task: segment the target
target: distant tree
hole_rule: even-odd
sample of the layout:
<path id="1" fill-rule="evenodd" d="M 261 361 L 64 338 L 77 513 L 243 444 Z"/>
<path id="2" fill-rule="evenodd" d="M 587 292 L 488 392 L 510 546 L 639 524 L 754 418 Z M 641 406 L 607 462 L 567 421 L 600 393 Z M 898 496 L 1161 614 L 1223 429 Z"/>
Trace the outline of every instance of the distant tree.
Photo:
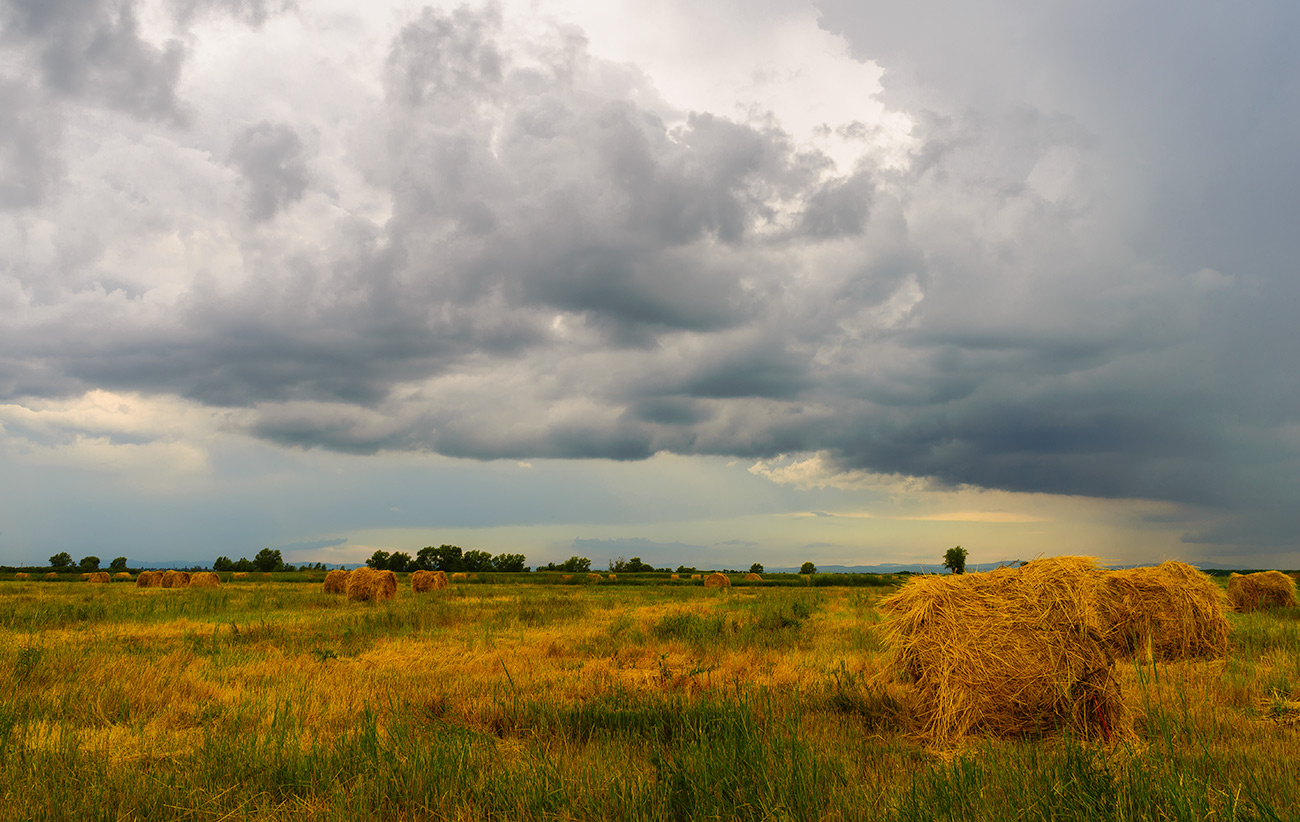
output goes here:
<path id="1" fill-rule="evenodd" d="M 966 559 L 968 554 L 967 550 L 958 545 L 947 550 L 944 556 L 943 562 L 943 566 L 948 569 L 954 574 L 963 574 L 965 570 Z"/>
<path id="2" fill-rule="evenodd" d="M 283 570 L 284 564 L 281 553 L 278 549 L 263 548 L 258 553 L 253 560 L 254 565 L 260 572 L 269 572 Z"/>
<path id="3" fill-rule="evenodd" d="M 813 574 L 817 573 L 817 567 L 810 561 L 805 561 L 800 568 L 800 574 Z"/>
<path id="4" fill-rule="evenodd" d="M 492 566 L 493 570 L 500 572 L 520 573 L 529 570 L 525 567 L 526 557 L 521 554 L 506 554 L 502 553 L 494 557 L 492 561 Z"/>
<path id="5" fill-rule="evenodd" d="M 241 557 L 233 566 L 233 570 L 239 572 L 249 572 L 256 569 L 254 563 L 245 557 Z"/>
<path id="6" fill-rule="evenodd" d="M 396 573 L 400 573 L 408 570 L 413 562 L 412 558 L 408 553 L 402 552 L 394 552 L 388 558 L 386 565 L 386 569 Z"/>
<path id="7" fill-rule="evenodd" d="M 590 571 L 590 559 L 583 557 L 573 556 L 559 565 L 556 569 L 564 572 L 573 573 L 586 573 Z"/>
<path id="8" fill-rule="evenodd" d="M 79 565 L 82 571 L 90 572 L 97 571 L 100 565 L 100 558 L 96 556 L 86 556 L 80 560 Z"/>
<path id="9" fill-rule="evenodd" d="M 462 570 L 466 572 L 472 572 L 474 573 L 492 571 L 492 555 L 488 552 L 480 550 L 471 550 L 464 552 L 462 559 Z"/>
<path id="10" fill-rule="evenodd" d="M 219 556 L 213 561 L 212 566 L 213 571 L 222 572 L 234 571 L 234 563 L 229 557 L 223 556 Z"/>
<path id="11" fill-rule="evenodd" d="M 699 571 L 696 567 L 692 566 L 679 565 L 677 569 L 676 568 L 676 573 L 680 574 L 685 573 L 698 573 Z"/>
<path id="12" fill-rule="evenodd" d="M 390 556 L 389 552 L 380 550 L 376 550 L 366 562 L 367 567 L 377 570 L 386 570 Z"/>
<path id="13" fill-rule="evenodd" d="M 435 561 L 435 555 L 438 549 L 433 546 L 426 546 L 418 551 L 412 562 L 412 570 L 422 570 L 431 571 L 436 570 Z"/>
<path id="14" fill-rule="evenodd" d="M 447 573 L 461 572 L 465 571 L 463 553 L 463 549 L 458 546 L 443 544 L 436 549 L 431 554 L 434 570 L 441 570 Z"/>
<path id="15" fill-rule="evenodd" d="M 760 574 L 764 573 L 764 566 L 760 563 L 755 562 L 750 566 L 749 573 Z"/>
<path id="16" fill-rule="evenodd" d="M 57 553 L 49 558 L 50 566 L 58 571 L 69 567 L 73 565 L 73 560 L 70 554 L 66 551 Z"/>
<path id="17" fill-rule="evenodd" d="M 620 557 L 615 560 L 611 560 L 609 564 L 609 571 L 616 573 L 634 573 L 654 571 L 655 569 L 650 565 L 642 561 L 640 557 L 634 557 L 626 560 Z"/>
<path id="18" fill-rule="evenodd" d="M 112 560 L 109 567 L 109 570 L 114 571 L 122 571 L 126 569 L 127 565 L 127 557 L 117 557 Z"/>

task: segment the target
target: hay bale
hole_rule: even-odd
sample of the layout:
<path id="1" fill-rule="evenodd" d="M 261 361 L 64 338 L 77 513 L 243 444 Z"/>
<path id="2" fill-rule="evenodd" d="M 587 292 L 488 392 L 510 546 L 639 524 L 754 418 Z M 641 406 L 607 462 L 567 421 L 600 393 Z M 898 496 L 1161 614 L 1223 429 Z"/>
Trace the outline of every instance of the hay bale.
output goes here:
<path id="1" fill-rule="evenodd" d="M 419 593 L 447 588 L 449 584 L 446 573 L 441 570 L 437 571 L 417 570 L 411 574 L 411 588 L 414 593 Z"/>
<path id="2" fill-rule="evenodd" d="M 1131 721 L 1113 671 L 1113 659 L 1103 641 L 1104 626 L 1093 605 L 1102 577 L 1092 558 L 1063 557 L 1035 560 L 1022 567 L 959 575 L 915 576 L 879 606 L 886 618 L 882 629 L 890 647 L 885 672 L 905 675 L 912 685 L 914 717 L 923 736 L 942 746 L 970 733 L 1010 736 L 1035 735 L 1066 731 L 1080 737 L 1108 739 L 1131 736 Z"/>
<path id="3" fill-rule="evenodd" d="M 30 574 L 25 572 L 17 572 L 13 578 L 17 581 L 31 580 Z"/>
<path id="4" fill-rule="evenodd" d="M 129 582 L 133 580 L 129 572 L 123 571 L 114 574 L 112 578 L 114 582 Z"/>
<path id="5" fill-rule="evenodd" d="M 1243 613 L 1279 607 L 1295 607 L 1297 602 L 1295 581 L 1281 571 L 1265 571 L 1246 575 L 1232 573 L 1229 579 L 1227 594 L 1233 610 Z"/>
<path id="6" fill-rule="evenodd" d="M 457 581 L 465 581 L 468 579 L 468 575 L 463 572 L 455 572 L 450 575 L 450 580 L 454 582 Z"/>
<path id="7" fill-rule="evenodd" d="M 337 594 L 346 594 L 347 579 L 350 572 L 346 570 L 336 569 L 328 572 L 325 577 L 323 584 L 323 589 L 324 593 Z M 234 576 L 238 577 L 238 573 Z"/>
<path id="8" fill-rule="evenodd" d="M 723 588 L 727 588 L 731 587 L 731 580 L 725 574 L 714 572 L 709 575 L 704 581 L 704 587 L 712 589 Z"/>
<path id="9" fill-rule="evenodd" d="M 148 570 L 144 570 L 139 573 L 136 578 L 136 587 L 146 588 L 147 587 L 152 587 L 151 582 L 156 572 Z"/>
<path id="10" fill-rule="evenodd" d="M 57 580 L 59 576 L 57 572 L 52 571 L 45 574 L 43 579 L 50 580 Z"/>
<path id="11" fill-rule="evenodd" d="M 365 601 L 370 602 L 396 598 L 397 582 L 395 573 L 387 570 L 381 571 L 368 568 L 360 568 L 349 573 L 346 582 L 346 593 L 349 601 Z"/>
<path id="12" fill-rule="evenodd" d="M 249 572 L 243 571 L 239 572 L 234 572 L 232 575 L 232 579 L 239 580 L 243 580 L 249 578 Z"/>
<path id="13" fill-rule="evenodd" d="M 94 584 L 106 584 L 111 582 L 111 576 L 106 572 L 101 571 L 97 572 L 89 573 L 87 581 Z"/>
<path id="14" fill-rule="evenodd" d="M 190 578 L 188 587 L 195 588 L 204 588 L 219 587 L 221 583 L 220 578 L 216 572 L 197 572 Z"/>
<path id="15" fill-rule="evenodd" d="M 190 575 L 186 572 L 173 570 L 169 569 L 162 573 L 161 587 L 166 588 L 181 588 L 188 587 L 190 580 Z"/>
<path id="16" fill-rule="evenodd" d="M 564 582 L 571 581 L 573 577 L 572 574 L 564 574 L 560 576 L 560 581 Z"/>
<path id="17" fill-rule="evenodd" d="M 750 572 L 745 575 L 744 580 L 750 582 L 758 582 L 762 581 L 762 576 L 756 573 Z"/>
<path id="18" fill-rule="evenodd" d="M 693 574 L 691 574 L 690 579 L 693 580 L 697 580 L 701 579 L 701 574 L 697 573 Z"/>
<path id="19" fill-rule="evenodd" d="M 589 573 L 586 579 L 589 584 L 599 584 L 602 580 L 602 576 L 598 573 Z"/>
<path id="20" fill-rule="evenodd" d="M 1158 566 L 1102 572 L 1102 582 L 1095 605 L 1104 628 L 1103 638 L 1112 654 L 1127 658 L 1136 656 L 1148 660 L 1171 660 L 1203 657 L 1222 658 L 1227 652 L 1229 625 L 1224 614 L 1228 601 L 1221 588 L 1207 575 L 1192 566 L 1179 562 L 1166 562 Z"/>
<path id="21" fill-rule="evenodd" d="M 89 581 L 92 573 L 87 572 L 80 574 L 80 581 Z"/>
<path id="22" fill-rule="evenodd" d="M 616 581 L 617 579 L 617 575 L 613 573 L 609 573 L 607 577 L 608 581 Z"/>
<path id="23" fill-rule="evenodd" d="M 680 578 L 679 574 L 674 573 L 670 575 L 670 580 L 675 581 L 679 580 Z"/>

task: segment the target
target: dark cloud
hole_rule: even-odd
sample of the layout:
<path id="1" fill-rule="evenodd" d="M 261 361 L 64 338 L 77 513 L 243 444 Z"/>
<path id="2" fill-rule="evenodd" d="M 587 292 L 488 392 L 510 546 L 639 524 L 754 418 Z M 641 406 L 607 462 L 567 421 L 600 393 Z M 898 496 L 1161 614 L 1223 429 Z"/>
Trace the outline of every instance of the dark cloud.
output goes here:
<path id="1" fill-rule="evenodd" d="M 250 217 L 256 221 L 270 220 L 279 210 L 301 198 L 309 185 L 310 179 L 301 139 L 291 126 L 263 121 L 245 128 L 235 136 L 229 157 L 243 177 L 249 190 L 248 204 Z"/>
<path id="2" fill-rule="evenodd" d="M 0 210 L 17 209 L 37 205 L 43 201 L 48 190 L 62 170 L 60 159 L 51 149 L 57 138 L 61 125 L 58 115 L 40 106 L 38 96 L 24 83 L 7 81 L 0 77 Z"/>

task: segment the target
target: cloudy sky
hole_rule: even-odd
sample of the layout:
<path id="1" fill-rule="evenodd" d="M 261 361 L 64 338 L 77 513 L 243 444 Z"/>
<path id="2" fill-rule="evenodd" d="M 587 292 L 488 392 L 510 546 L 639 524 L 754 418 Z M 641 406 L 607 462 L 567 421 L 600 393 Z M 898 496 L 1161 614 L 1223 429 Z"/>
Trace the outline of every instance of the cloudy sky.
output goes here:
<path id="1" fill-rule="evenodd" d="M 0 0 L 0 563 L 43 562 L 52 552 L 200 562 L 277 546 L 292 561 L 357 562 L 373 552 L 449 542 L 546 561 L 574 555 L 722 566 L 935 561 L 959 542 L 979 561 L 1076 551 L 1128 563 L 1174 558 L 1299 568 L 1300 549 L 1300 7 L 1293 3 L 988 1 L 976 11 L 938 0 L 519 1 L 451 6 L 331 0 Z"/>

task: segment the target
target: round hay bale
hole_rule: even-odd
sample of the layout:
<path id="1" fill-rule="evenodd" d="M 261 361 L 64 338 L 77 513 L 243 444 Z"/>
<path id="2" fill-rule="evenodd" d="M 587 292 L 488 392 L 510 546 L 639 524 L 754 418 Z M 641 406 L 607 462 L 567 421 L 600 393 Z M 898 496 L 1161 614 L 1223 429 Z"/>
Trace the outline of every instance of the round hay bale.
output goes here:
<path id="1" fill-rule="evenodd" d="M 139 573 L 136 578 L 136 586 L 142 588 L 155 587 L 151 582 L 157 572 L 146 570 Z M 159 579 L 158 585 L 162 584 L 160 579 Z"/>
<path id="2" fill-rule="evenodd" d="M 709 575 L 704 581 L 704 587 L 712 589 L 725 588 L 731 587 L 731 581 L 729 577 L 722 573 L 714 572 Z"/>
<path id="3" fill-rule="evenodd" d="M 609 581 L 616 581 L 617 579 L 617 575 L 613 573 L 609 573 L 607 577 Z"/>
<path id="4" fill-rule="evenodd" d="M 913 577 L 898 592 L 880 603 L 884 634 L 890 649 L 883 672 L 905 674 L 913 690 L 913 712 L 922 734 L 934 743 L 945 744 L 968 734 L 1037 735 L 1065 731 L 1079 737 L 1109 739 L 1132 736 L 1132 719 L 1125 707 L 1107 647 L 1103 641 L 1104 625 L 1093 604 L 1103 577 L 1092 558 L 1062 557 L 1036 560 L 1018 568 L 1004 568 L 986 573 Z"/>
<path id="5" fill-rule="evenodd" d="M 111 582 L 111 576 L 106 572 L 101 571 L 99 572 L 94 572 L 88 575 L 87 582 L 95 584 L 105 584 Z"/>
<path id="6" fill-rule="evenodd" d="M 469 573 L 467 577 L 470 580 L 477 580 L 478 578 L 478 574 L 476 573 Z"/>
<path id="7" fill-rule="evenodd" d="M 588 584 L 597 584 L 601 582 L 603 577 L 598 573 L 589 573 L 586 577 Z"/>
<path id="8" fill-rule="evenodd" d="M 437 571 L 417 570 L 411 574 L 411 587 L 413 592 L 418 593 L 447 588 L 449 584 L 446 573 L 441 570 Z"/>
<path id="9" fill-rule="evenodd" d="M 50 571 L 44 575 L 44 579 L 49 580 L 57 580 L 59 576 L 57 572 Z"/>
<path id="10" fill-rule="evenodd" d="M 166 588 L 183 588 L 188 586 L 190 582 L 190 575 L 186 572 L 169 569 L 162 573 L 161 587 Z"/>
<path id="11" fill-rule="evenodd" d="M 1102 572 L 1102 585 L 1098 590 L 1095 605 L 1104 627 L 1104 641 L 1110 651 L 1120 657 L 1138 657 L 1149 660 L 1173 660 L 1202 657 L 1221 658 L 1227 653 L 1229 625 L 1224 614 L 1228 601 L 1221 588 L 1207 575 L 1192 566 L 1179 562 L 1166 562 L 1158 566 Z"/>
<path id="12" fill-rule="evenodd" d="M 465 581 L 468 579 L 468 575 L 463 572 L 455 572 L 450 575 L 450 580 L 454 582 L 459 581 Z"/>
<path id="13" fill-rule="evenodd" d="M 369 602 L 394 599 L 397 592 L 397 582 L 395 573 L 387 570 L 381 571 L 368 568 L 360 568 L 349 573 L 346 582 L 346 591 L 349 601 L 365 601 Z"/>
<path id="14" fill-rule="evenodd" d="M 189 581 L 188 587 L 195 588 L 202 588 L 219 587 L 221 583 L 220 577 L 214 572 L 198 572 L 193 575 Z"/>
<path id="15" fill-rule="evenodd" d="M 560 576 L 560 581 L 565 582 L 571 581 L 573 578 L 573 574 L 564 574 Z"/>
<path id="16" fill-rule="evenodd" d="M 232 575 L 232 579 L 237 580 L 243 580 L 249 578 L 249 572 L 243 571 L 239 572 L 234 572 Z"/>
<path id="17" fill-rule="evenodd" d="M 745 575 L 744 580 L 750 582 L 761 582 L 763 578 L 759 574 L 751 572 Z"/>
<path id="18" fill-rule="evenodd" d="M 670 575 L 670 580 L 672 581 L 676 581 L 680 579 L 680 575 L 675 573 Z"/>
<path id="19" fill-rule="evenodd" d="M 347 578 L 350 572 L 342 569 L 336 569 L 328 572 L 323 582 L 323 589 L 324 593 L 337 594 L 346 594 Z M 234 576 L 238 577 L 238 573 Z"/>
<path id="20" fill-rule="evenodd" d="M 691 574 L 690 579 L 693 580 L 697 580 L 701 579 L 701 574 L 697 573 L 693 574 Z"/>
<path id="21" fill-rule="evenodd" d="M 1297 603 L 1296 585 L 1293 579 L 1280 571 L 1266 571 L 1245 575 L 1233 573 L 1229 579 L 1227 594 L 1233 610 L 1243 613 L 1280 607 L 1295 607 Z"/>
<path id="22" fill-rule="evenodd" d="M 13 578 L 18 581 L 30 580 L 31 578 L 30 574 L 25 572 L 17 572 Z"/>
<path id="23" fill-rule="evenodd" d="M 80 574 L 80 581 L 89 581 L 92 573 L 87 572 Z"/>
<path id="24" fill-rule="evenodd" d="M 124 571 L 114 574 L 112 578 L 114 582 L 131 582 L 132 578 L 129 572 Z"/>

